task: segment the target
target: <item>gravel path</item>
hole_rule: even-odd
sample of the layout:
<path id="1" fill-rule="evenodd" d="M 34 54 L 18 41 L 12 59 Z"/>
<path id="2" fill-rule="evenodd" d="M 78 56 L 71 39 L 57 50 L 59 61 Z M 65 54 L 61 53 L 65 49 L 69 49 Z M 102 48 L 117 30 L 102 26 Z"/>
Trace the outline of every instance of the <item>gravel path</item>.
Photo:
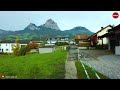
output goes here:
<path id="1" fill-rule="evenodd" d="M 82 55 L 81 59 L 83 62 L 85 64 L 89 66 L 88 63 L 90 63 L 94 69 L 103 74 L 107 76 L 112 79 L 120 79 L 120 56 L 117 56 L 113 54 L 107 55 L 103 54 L 105 55 L 101 55 L 97 57 L 94 57 L 94 54 L 92 54 L 96 52 L 94 52 L 89 50 L 89 53 L 85 50 L 85 53 L 83 50 L 81 51 L 80 52 L 81 56 Z M 85 57 L 87 58 L 82 58 Z M 86 53 L 87 52 L 87 55 Z"/>
<path id="2" fill-rule="evenodd" d="M 67 61 L 65 65 L 66 70 L 65 79 L 77 79 L 77 71 L 75 66 L 75 62 L 73 61 Z"/>

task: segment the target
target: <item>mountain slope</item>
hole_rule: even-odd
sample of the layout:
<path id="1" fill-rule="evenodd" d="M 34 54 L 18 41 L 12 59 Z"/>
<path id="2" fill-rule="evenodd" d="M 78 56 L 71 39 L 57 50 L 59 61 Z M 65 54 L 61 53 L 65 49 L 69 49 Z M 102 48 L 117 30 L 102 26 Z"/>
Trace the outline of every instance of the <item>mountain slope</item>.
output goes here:
<path id="1" fill-rule="evenodd" d="M 3 34 L 5 31 L 1 29 L 0 30 L 0 34 Z"/>
<path id="2" fill-rule="evenodd" d="M 0 36 L 8 35 L 13 33 L 15 31 L 8 31 L 0 29 Z"/>
<path id="3" fill-rule="evenodd" d="M 66 34 L 73 34 L 71 35 L 80 34 L 85 34 L 90 35 L 94 33 L 92 32 L 86 28 L 84 27 L 79 26 L 77 27 L 72 28 L 74 29 L 66 30 L 63 32 Z"/>

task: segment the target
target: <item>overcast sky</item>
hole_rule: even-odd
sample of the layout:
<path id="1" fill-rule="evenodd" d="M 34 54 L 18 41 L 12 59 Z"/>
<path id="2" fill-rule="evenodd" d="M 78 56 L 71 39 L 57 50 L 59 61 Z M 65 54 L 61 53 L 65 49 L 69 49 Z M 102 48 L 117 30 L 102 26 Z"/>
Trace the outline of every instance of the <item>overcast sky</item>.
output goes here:
<path id="1" fill-rule="evenodd" d="M 116 25 L 120 24 L 120 16 L 118 19 L 114 19 L 112 16 L 113 12 L 118 12 L 120 15 L 120 11 L 0 11 L 0 29 L 7 30 L 21 30 L 25 28 L 29 23 L 33 23 L 39 26 L 45 23 L 46 21 L 46 20 L 50 19 L 50 18 L 56 22 L 61 30 L 66 30 L 71 29 L 77 26 L 81 26 L 85 27 L 91 31 L 93 32 L 97 32 L 102 27 L 104 27 L 110 24 L 113 25 L 113 24 Z"/>

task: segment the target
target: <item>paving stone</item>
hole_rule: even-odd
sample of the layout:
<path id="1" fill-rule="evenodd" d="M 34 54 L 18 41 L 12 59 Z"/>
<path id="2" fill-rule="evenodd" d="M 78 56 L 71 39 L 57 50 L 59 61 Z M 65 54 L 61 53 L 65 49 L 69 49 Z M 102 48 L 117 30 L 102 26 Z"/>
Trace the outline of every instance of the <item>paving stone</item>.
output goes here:
<path id="1" fill-rule="evenodd" d="M 120 56 L 117 56 L 113 54 L 108 54 L 110 55 L 105 54 L 104 50 L 103 52 L 104 52 L 102 56 L 102 51 L 103 50 L 97 50 L 97 52 L 90 50 L 83 50 L 79 52 L 83 55 L 83 57 L 87 55 L 90 57 L 86 59 L 87 60 L 81 59 L 83 62 L 83 64 L 84 62 L 87 66 L 89 62 L 90 63 L 92 67 L 96 70 L 112 79 L 120 79 Z M 99 51 L 100 51 L 100 55 L 101 56 L 97 55 L 94 56 L 95 53 L 99 54 Z"/>

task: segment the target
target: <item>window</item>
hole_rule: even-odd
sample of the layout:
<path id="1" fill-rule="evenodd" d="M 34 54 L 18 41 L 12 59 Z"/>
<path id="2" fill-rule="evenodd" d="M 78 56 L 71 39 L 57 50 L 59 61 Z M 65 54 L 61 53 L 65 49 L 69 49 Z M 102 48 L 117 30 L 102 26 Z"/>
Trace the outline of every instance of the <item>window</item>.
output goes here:
<path id="1" fill-rule="evenodd" d="M 6 45 L 7 47 L 7 44 Z"/>
<path id="2" fill-rule="evenodd" d="M 8 49 L 5 50 L 8 51 Z"/>
<path id="3" fill-rule="evenodd" d="M 0 50 L 1 52 L 1 47 Z"/>
<path id="4" fill-rule="evenodd" d="M 1 43 L 0 45 L 1 47 Z"/>
<path id="5" fill-rule="evenodd" d="M 21 45 L 21 48 L 23 48 L 27 45 Z"/>

